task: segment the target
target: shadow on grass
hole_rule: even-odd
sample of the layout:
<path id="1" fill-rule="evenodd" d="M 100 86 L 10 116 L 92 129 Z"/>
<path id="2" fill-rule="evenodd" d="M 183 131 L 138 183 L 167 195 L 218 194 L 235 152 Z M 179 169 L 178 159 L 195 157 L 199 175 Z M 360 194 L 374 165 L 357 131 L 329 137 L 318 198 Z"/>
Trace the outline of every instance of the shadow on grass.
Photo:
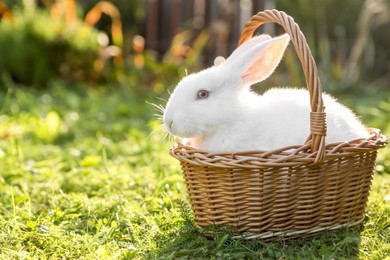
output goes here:
<path id="1" fill-rule="evenodd" d="M 186 217 L 186 220 L 178 233 L 168 241 L 165 242 L 155 256 L 164 259 L 191 258 L 211 258 L 215 257 L 225 259 L 328 259 L 353 259 L 358 258 L 359 248 L 361 241 L 360 235 L 361 227 L 347 228 L 334 231 L 326 231 L 310 237 L 267 242 L 257 239 L 249 239 L 251 240 L 233 238 L 233 234 L 231 230 L 218 228 L 220 230 L 213 228 L 215 235 L 211 238 L 207 238 L 201 234 L 206 230 L 197 228 L 193 220 Z"/>

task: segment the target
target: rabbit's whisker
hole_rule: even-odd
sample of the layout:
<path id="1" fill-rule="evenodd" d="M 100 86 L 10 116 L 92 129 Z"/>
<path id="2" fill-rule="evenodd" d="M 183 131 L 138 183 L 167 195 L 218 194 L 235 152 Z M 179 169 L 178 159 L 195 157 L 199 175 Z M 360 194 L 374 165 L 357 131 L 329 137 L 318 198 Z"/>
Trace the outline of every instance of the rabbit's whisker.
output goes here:
<path id="1" fill-rule="evenodd" d="M 158 100 L 162 101 L 166 104 L 168 101 L 160 97 L 157 97 Z M 160 106 L 161 106 L 161 105 L 160 104 Z"/>
<path id="2" fill-rule="evenodd" d="M 165 111 L 165 109 L 161 104 L 157 104 L 147 101 L 146 102 L 146 103 L 152 106 L 156 111 L 163 112 Z"/>

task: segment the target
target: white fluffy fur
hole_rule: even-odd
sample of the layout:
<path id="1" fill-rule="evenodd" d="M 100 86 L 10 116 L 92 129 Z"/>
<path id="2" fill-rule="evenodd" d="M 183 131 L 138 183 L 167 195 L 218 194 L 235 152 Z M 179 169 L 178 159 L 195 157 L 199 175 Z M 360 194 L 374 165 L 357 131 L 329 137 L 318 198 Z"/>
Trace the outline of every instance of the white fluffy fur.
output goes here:
<path id="1" fill-rule="evenodd" d="M 309 118 L 310 114 L 309 95 L 306 90 L 296 89 L 272 89 L 261 95 L 257 95 L 250 91 L 250 85 L 263 80 L 271 74 L 277 66 L 289 41 L 289 37 L 285 35 L 274 38 L 263 35 L 251 39 L 242 45 L 222 64 L 185 77 L 178 85 L 168 101 L 164 114 L 164 125 L 169 133 L 181 138 L 189 139 L 189 144 L 194 148 L 219 151 L 271 150 L 293 145 L 302 145 L 309 135 Z M 327 122 L 327 143 L 352 140 L 360 137 L 367 138 L 368 134 L 364 126 L 350 110 L 325 93 L 323 97 L 326 108 Z M 207 99 L 197 99 L 198 90 L 206 90 L 210 93 Z"/>

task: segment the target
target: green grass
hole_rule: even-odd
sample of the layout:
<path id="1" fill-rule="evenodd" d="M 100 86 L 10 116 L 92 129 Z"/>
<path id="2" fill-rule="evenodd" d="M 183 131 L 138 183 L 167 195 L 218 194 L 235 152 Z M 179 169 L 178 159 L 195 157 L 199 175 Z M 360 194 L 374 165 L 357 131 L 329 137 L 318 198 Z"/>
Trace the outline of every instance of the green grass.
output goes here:
<path id="1" fill-rule="evenodd" d="M 170 259 L 214 258 L 220 259 L 384 259 L 390 255 L 390 210 L 389 149 L 382 149 L 379 159 L 378 172 L 376 173 L 363 227 L 323 233 L 310 238 L 268 243 L 257 240 L 246 241 L 232 238 L 229 233 L 222 233 L 210 240 L 203 237 L 194 222 L 178 162 L 169 156 L 168 151 L 171 144 L 160 132 L 149 134 L 157 128 L 157 123 L 152 119 L 153 109 L 144 100 L 155 102 L 155 98 L 130 90 L 115 88 L 84 90 L 80 88 L 69 90 L 61 83 L 56 87 L 44 92 L 13 88 L 0 94 L 0 259 Z M 380 109 L 372 110 L 363 105 L 357 108 L 366 119 L 390 133 L 389 121 L 390 101 L 381 103 Z M 372 115 L 379 116 L 382 120 L 372 119 Z"/>

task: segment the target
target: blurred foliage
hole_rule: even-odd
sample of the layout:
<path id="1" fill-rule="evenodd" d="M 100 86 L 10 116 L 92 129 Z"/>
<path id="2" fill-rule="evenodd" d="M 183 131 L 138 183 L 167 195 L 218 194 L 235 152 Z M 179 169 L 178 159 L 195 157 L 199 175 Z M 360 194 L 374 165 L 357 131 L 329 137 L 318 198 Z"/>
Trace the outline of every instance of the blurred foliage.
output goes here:
<path id="1" fill-rule="evenodd" d="M 186 20 L 177 31 L 167 52 L 163 54 L 145 48 L 145 39 L 140 36 L 145 16 L 147 2 L 140 0 L 129 1 L 125 0 L 100 1 L 96 0 L 77 1 L 73 0 L 29 0 L 13 1 L 1 1 L 11 10 L 12 22 L 3 17 L 0 23 L 0 75 L 10 75 L 15 82 L 42 88 L 46 87 L 51 80 L 62 79 L 68 81 L 79 80 L 95 83 L 109 81 L 123 85 L 137 86 L 141 83 L 159 94 L 173 85 L 186 73 L 196 72 L 215 58 L 206 54 L 217 45 L 216 38 L 220 40 L 221 35 L 215 32 L 222 29 L 225 41 L 229 32 L 227 18 L 216 20 L 206 28 L 195 28 L 194 24 Z M 390 43 L 390 25 L 390 8 L 387 0 L 347 0 L 343 1 L 329 0 L 324 1 L 308 0 L 299 0 L 294 2 L 286 0 L 275 0 L 275 7 L 291 15 L 300 26 L 306 37 L 317 64 L 325 91 L 334 92 L 338 90 L 346 92 L 364 85 L 386 86 L 390 76 L 390 51 L 388 47 Z M 292 48 L 286 52 L 285 61 L 276 75 L 267 81 L 267 85 L 283 85 L 303 86 L 305 81 L 296 56 Z M 217 6 L 223 10 L 232 1 L 222 1 Z M 56 12 L 52 10 L 61 5 Z M 68 16 L 74 16 L 70 21 Z M 233 44 L 228 41 L 223 44 Z"/>
<path id="2" fill-rule="evenodd" d="M 109 46 L 109 39 L 106 33 L 99 31 L 93 27 L 101 15 L 101 10 L 97 8 L 90 12 L 90 17 L 94 18 L 84 22 L 77 11 L 76 1 L 59 1 L 47 8 L 39 8 L 30 0 L 30 4 L 14 7 L 11 11 L 11 19 L 1 19 L 0 26 L 0 69 L 1 75 L 8 74 L 16 82 L 40 88 L 46 87 L 49 81 L 60 78 L 67 81 L 80 80 L 88 82 L 97 82 L 104 76 L 111 76 L 112 72 L 104 74 L 105 65 L 111 57 L 120 57 L 121 49 L 117 46 Z M 121 29 L 116 28 L 116 38 L 121 42 Z M 100 5 L 104 3 L 114 10 L 115 6 L 105 1 L 101 1 Z M 114 65 L 121 65 L 120 61 Z M 117 17 L 112 16 L 112 21 Z M 116 15 L 120 18 L 118 11 Z"/>
<path id="3" fill-rule="evenodd" d="M 111 0 L 110 2 L 114 5 L 120 10 L 121 14 L 121 19 L 123 26 L 124 31 L 126 31 L 128 35 L 133 35 L 139 32 L 140 28 L 142 25 L 145 14 L 145 0 L 134 0 L 130 1 L 126 0 Z M 96 27 L 100 30 L 110 32 L 111 20 L 109 17 L 103 17 L 98 23 Z M 89 0 L 83 1 L 79 4 L 82 6 L 85 13 L 88 13 L 97 3 L 102 2 L 99 0 Z"/>
<path id="4" fill-rule="evenodd" d="M 62 19 L 53 19 L 46 10 L 30 9 L 24 9 L 16 9 L 13 13 L 12 21 L 3 20 L 0 24 L 0 51 L 2 54 L 0 57 L 0 71 L 9 73 L 15 81 L 28 85 L 31 84 L 37 87 L 45 85 L 51 79 L 57 76 L 61 76 L 65 79 L 82 79 L 87 80 L 94 77 L 94 70 L 93 66 L 95 61 L 98 57 L 98 32 L 87 26 L 82 24 L 72 28 L 68 27 Z"/>
<path id="5" fill-rule="evenodd" d="M 55 3 L 48 1 L 31 1 L 18 5 L 8 5 L 12 19 L 2 19 L 0 23 L 0 52 L 4 55 L 0 56 L 0 73 L 2 77 L 2 85 L 10 79 L 21 84 L 38 88 L 44 88 L 50 85 L 50 81 L 61 79 L 67 81 L 79 80 L 91 83 L 98 83 L 103 81 L 114 82 L 135 87 L 141 84 L 156 92 L 161 93 L 169 85 L 174 85 L 178 77 L 186 74 L 183 67 L 194 67 L 200 64 L 198 57 L 207 36 L 199 37 L 194 49 L 185 47 L 186 33 L 178 34 L 172 44 L 172 50 L 167 53 L 162 64 L 153 50 L 145 50 L 145 41 L 140 35 L 132 36 L 139 28 L 139 24 L 143 16 L 143 1 L 134 1 L 124 7 L 126 1 L 85 1 L 78 5 L 75 1 L 66 1 L 62 0 Z M 178 53 L 178 49 L 187 50 L 186 53 Z M 124 23 L 125 34 L 122 27 Z M 186 58 L 187 53 L 190 58 Z"/>
<path id="6" fill-rule="evenodd" d="M 125 80 L 125 84 L 129 85 L 133 87 L 138 88 L 141 86 L 146 87 L 150 90 L 161 95 L 168 87 L 176 85 L 178 78 L 185 76 L 185 70 L 184 68 L 171 63 L 161 63 L 155 56 L 153 52 L 148 51 L 144 51 L 144 52 L 130 57 L 128 58 L 125 66 L 125 70 L 127 73 Z"/>
<path id="7" fill-rule="evenodd" d="M 24 0 L 4 0 L 0 1 L 2 2 L 11 9 L 15 8 L 13 7 L 21 6 L 23 4 Z"/>
<path id="8" fill-rule="evenodd" d="M 390 78 L 390 51 L 388 47 L 390 43 L 390 36 L 389 32 L 390 26 L 390 6 L 387 0 L 367 0 L 363 1 L 349 0 L 340 1 L 334 0 L 319 1 L 313 0 L 300 0 L 296 1 L 276 0 L 277 9 L 283 10 L 293 17 L 305 35 L 315 60 L 316 60 L 322 81 L 333 91 L 337 90 L 348 91 L 360 85 L 372 84 L 385 86 Z M 288 71 L 296 77 L 296 73 L 301 73 L 291 66 Z"/>
<path id="9" fill-rule="evenodd" d="M 194 33 L 190 30 L 183 30 L 174 37 L 168 50 L 161 59 L 153 50 L 145 49 L 145 40 L 141 35 L 136 35 L 132 41 L 132 54 L 127 57 L 125 71 L 127 72 L 126 81 L 130 83 L 138 82 L 138 84 L 147 86 L 156 93 L 160 94 L 176 85 L 178 80 L 188 74 L 202 69 L 202 57 L 201 53 L 204 49 L 210 35 L 208 31 L 204 30 L 194 36 Z M 189 44 L 190 40 L 192 44 Z"/>

